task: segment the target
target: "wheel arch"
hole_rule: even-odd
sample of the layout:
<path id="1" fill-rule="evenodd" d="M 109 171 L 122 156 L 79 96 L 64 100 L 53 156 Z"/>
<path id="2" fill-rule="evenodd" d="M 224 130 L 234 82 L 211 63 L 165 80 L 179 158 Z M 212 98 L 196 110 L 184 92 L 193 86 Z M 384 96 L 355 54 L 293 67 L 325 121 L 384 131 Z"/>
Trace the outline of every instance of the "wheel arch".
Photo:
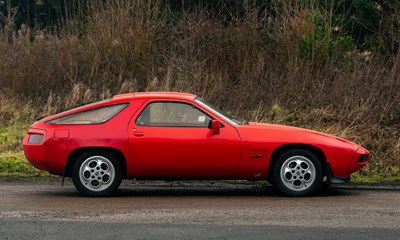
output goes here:
<path id="1" fill-rule="evenodd" d="M 322 166 L 322 171 L 323 176 L 326 176 L 327 172 L 326 174 L 327 159 L 323 151 L 319 148 L 315 146 L 307 144 L 300 144 L 294 143 L 296 144 L 285 144 L 280 146 L 274 150 L 271 156 L 268 172 L 268 179 L 271 180 L 273 167 L 276 162 L 281 154 L 292 149 L 302 149 L 307 150 L 314 154 L 318 159 L 320 162 Z"/>
<path id="2" fill-rule="evenodd" d="M 79 156 L 85 152 L 94 151 L 104 151 L 115 156 L 120 163 L 121 163 L 122 173 L 122 178 L 126 178 L 127 174 L 126 159 L 123 153 L 119 150 L 115 148 L 107 147 L 81 147 L 83 148 L 78 148 L 72 151 L 68 156 L 66 164 L 64 168 L 64 173 L 66 177 L 71 177 L 72 175 L 72 171 L 74 163 L 74 162 Z"/>

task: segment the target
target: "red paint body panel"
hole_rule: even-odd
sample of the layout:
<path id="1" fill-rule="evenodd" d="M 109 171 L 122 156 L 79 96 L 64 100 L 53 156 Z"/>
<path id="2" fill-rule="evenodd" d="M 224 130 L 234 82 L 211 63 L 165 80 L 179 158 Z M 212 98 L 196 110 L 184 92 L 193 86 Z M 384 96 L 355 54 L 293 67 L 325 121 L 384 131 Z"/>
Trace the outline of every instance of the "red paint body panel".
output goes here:
<path id="1" fill-rule="evenodd" d="M 235 129 L 226 129 L 218 135 L 210 134 L 211 129 L 205 128 L 197 128 L 188 130 L 184 128 L 169 128 L 157 129 L 153 127 L 137 127 L 138 131 L 142 131 L 144 136 L 133 136 L 133 131 L 130 135 L 131 146 L 137 157 L 146 170 L 177 171 L 237 171 L 240 159 L 241 145 L 239 137 Z"/>
<path id="2" fill-rule="evenodd" d="M 268 124 L 251 123 L 242 125 L 233 124 L 213 111 L 195 101 L 196 95 L 183 93 L 159 92 L 133 93 L 118 95 L 109 100 L 70 110 L 41 120 L 33 124 L 23 142 L 25 155 L 28 160 L 37 168 L 57 174 L 62 174 L 68 159 L 74 151 L 86 148 L 101 148 L 114 149 L 122 154 L 126 161 L 126 177 L 142 179 L 150 178 L 221 179 L 267 179 L 272 154 L 279 148 L 289 144 L 299 144 L 311 146 L 319 149 L 324 155 L 331 167 L 334 176 L 346 178 L 353 172 L 368 163 L 369 154 L 367 150 L 353 143 L 327 134 L 299 128 Z M 204 127 L 166 127 L 137 125 L 135 121 L 146 106 L 155 101 L 184 103 L 191 105 L 212 119 L 218 120 L 222 125 L 217 131 Z M 50 124 L 46 122 L 60 117 L 118 103 L 129 103 L 129 105 L 109 120 L 100 124 Z M 32 144 L 28 142 L 30 134 L 44 134 L 44 142 L 40 144 Z"/>
<path id="3" fill-rule="evenodd" d="M 54 139 L 68 139 L 69 137 L 69 130 L 67 129 L 56 129 L 54 132 Z"/>
<path id="4" fill-rule="evenodd" d="M 259 162 L 255 161 L 242 161 L 241 169 L 253 170 L 260 169 L 264 166 L 268 169 L 271 155 L 280 146 L 288 144 L 303 144 L 313 146 L 322 150 L 326 158 L 330 163 L 335 176 L 344 177 L 348 177 L 347 170 L 348 164 L 353 158 L 355 151 L 360 147 L 355 144 L 335 137 L 330 135 L 314 131 L 298 128 L 269 124 L 251 123 L 248 125 L 241 125 L 237 127 L 238 130 L 243 142 L 243 160 L 249 157 L 248 149 L 254 149 L 265 150 L 264 156 Z"/>
<path id="5" fill-rule="evenodd" d="M 237 171 L 240 162 L 241 146 L 240 138 L 235 128 L 227 124 L 221 129 L 220 134 L 213 134 L 212 130 L 206 127 L 195 128 L 185 127 L 167 127 L 139 126 L 135 124 L 135 120 L 144 108 L 153 101 L 161 101 L 165 102 L 171 100 L 164 98 L 157 98 L 154 100 L 150 100 L 144 104 L 140 110 L 136 112 L 130 123 L 128 132 L 130 144 L 138 159 L 146 170 L 155 171 L 174 171 L 178 172 L 185 171 L 189 171 L 193 172 L 200 171 Z M 188 101 L 183 98 L 180 102 L 194 105 L 192 101 Z M 196 105 L 199 108 L 204 111 L 201 107 Z"/>
<path id="6" fill-rule="evenodd" d="M 24 148 L 24 153 L 26 157 L 30 162 L 33 166 L 39 169 L 50 172 L 53 172 L 49 165 L 48 164 L 46 155 L 46 151 L 44 142 L 37 144 L 29 143 L 29 138 L 31 134 L 40 134 L 44 135 L 44 139 L 46 139 L 47 134 L 45 130 L 30 128 L 27 134 L 24 138 L 23 142 Z"/>

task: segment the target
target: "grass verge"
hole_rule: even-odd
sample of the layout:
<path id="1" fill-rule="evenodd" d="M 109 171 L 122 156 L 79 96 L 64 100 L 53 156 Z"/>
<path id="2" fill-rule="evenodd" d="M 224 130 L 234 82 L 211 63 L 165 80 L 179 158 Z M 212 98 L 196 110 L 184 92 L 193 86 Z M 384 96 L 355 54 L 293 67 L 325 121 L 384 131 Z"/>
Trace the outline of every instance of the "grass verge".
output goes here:
<path id="1" fill-rule="evenodd" d="M 47 177 L 51 175 L 45 171 L 41 171 L 33 167 L 25 158 L 23 152 L 19 151 L 19 152 L 8 151 L 6 152 L 0 152 L 0 177 Z"/>
<path id="2" fill-rule="evenodd" d="M 366 176 L 363 175 L 359 172 L 355 172 L 355 173 L 351 175 L 351 184 L 368 185 L 399 185 L 400 183 L 400 176 L 382 175 L 378 175 L 378 174 Z"/>

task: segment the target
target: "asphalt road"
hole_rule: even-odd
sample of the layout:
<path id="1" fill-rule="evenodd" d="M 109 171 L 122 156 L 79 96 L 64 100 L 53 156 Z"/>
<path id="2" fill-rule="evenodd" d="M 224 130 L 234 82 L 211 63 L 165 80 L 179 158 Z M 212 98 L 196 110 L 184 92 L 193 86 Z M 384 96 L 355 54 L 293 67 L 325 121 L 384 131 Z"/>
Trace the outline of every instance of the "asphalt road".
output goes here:
<path id="1" fill-rule="evenodd" d="M 400 191 L 343 189 L 323 190 L 318 196 L 306 198 L 288 198 L 279 195 L 274 188 L 261 186 L 257 184 L 235 184 L 219 181 L 192 182 L 184 181 L 174 182 L 152 181 L 147 182 L 125 181 L 114 196 L 106 198 L 90 198 L 79 196 L 69 180 L 62 190 L 60 182 L 50 181 L 19 182 L 2 180 L 0 184 L 0 239 L 346 239 L 400 239 Z"/>

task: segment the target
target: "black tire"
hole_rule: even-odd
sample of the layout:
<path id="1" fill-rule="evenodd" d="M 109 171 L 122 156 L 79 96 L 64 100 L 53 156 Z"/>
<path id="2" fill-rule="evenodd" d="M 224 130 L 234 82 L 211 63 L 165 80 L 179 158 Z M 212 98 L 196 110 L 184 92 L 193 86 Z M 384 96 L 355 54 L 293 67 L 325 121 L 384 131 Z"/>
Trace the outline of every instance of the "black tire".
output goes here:
<path id="1" fill-rule="evenodd" d="M 272 171 L 272 177 L 274 184 L 278 189 L 279 191 L 288 196 L 295 197 L 301 197 L 313 195 L 318 191 L 322 183 L 323 176 L 322 175 L 322 168 L 321 163 L 317 157 L 310 151 L 303 149 L 291 149 L 280 155 L 274 165 Z"/>
<path id="2" fill-rule="evenodd" d="M 78 157 L 73 166 L 72 173 L 72 180 L 77 190 L 82 194 L 88 196 L 97 197 L 108 196 L 117 190 L 122 180 L 122 169 L 119 161 L 115 156 L 105 151 L 96 150 L 98 151 L 89 151 L 82 154 Z"/>

